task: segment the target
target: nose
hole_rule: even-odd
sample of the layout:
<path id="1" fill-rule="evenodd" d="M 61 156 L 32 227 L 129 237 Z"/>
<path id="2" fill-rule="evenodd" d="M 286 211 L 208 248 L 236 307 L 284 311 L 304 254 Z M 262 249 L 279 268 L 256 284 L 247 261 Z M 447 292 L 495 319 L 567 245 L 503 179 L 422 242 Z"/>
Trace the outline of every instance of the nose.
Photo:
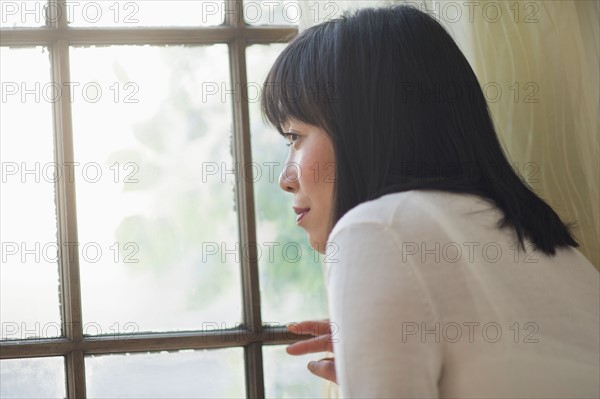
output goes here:
<path id="1" fill-rule="evenodd" d="M 299 174 L 299 166 L 295 163 L 291 163 L 289 162 L 285 164 L 283 169 L 280 174 L 279 178 L 279 182 L 280 188 L 284 191 L 292 193 L 296 193 L 298 189 L 299 182 L 298 178 Z"/>

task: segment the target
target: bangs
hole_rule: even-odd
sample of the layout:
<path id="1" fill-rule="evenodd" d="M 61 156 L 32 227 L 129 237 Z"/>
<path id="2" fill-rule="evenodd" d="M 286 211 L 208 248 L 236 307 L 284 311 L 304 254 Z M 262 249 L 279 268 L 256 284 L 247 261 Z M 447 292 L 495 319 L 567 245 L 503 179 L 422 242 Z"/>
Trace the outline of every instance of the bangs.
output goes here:
<path id="1" fill-rule="evenodd" d="M 331 103 L 336 100 L 333 95 L 335 93 L 332 69 L 328 65 L 334 64 L 328 59 L 332 54 L 333 43 L 323 43 L 321 34 L 315 34 L 333 24 L 329 23 L 323 26 L 316 26 L 301 33 L 282 51 L 271 68 L 263 84 L 263 94 L 261 98 L 261 110 L 264 118 L 282 134 L 284 133 L 282 126 L 287 122 L 293 119 L 303 123 L 314 125 L 329 131 L 331 110 Z"/>

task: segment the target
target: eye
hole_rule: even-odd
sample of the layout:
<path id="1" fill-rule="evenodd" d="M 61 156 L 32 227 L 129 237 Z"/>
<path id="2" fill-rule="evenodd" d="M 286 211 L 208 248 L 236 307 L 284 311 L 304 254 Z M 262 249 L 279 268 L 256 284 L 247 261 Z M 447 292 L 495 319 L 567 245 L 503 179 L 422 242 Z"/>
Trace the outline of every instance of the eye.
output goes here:
<path id="1" fill-rule="evenodd" d="M 288 141 L 287 146 L 291 146 L 299 137 L 299 136 L 297 133 L 289 132 L 283 134 L 284 136 Z"/>

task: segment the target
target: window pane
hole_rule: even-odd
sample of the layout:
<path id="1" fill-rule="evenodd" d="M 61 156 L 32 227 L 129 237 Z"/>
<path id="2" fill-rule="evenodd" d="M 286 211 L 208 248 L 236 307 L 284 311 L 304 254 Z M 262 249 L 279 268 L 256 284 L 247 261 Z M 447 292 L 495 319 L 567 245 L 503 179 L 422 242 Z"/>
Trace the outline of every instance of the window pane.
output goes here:
<path id="1" fill-rule="evenodd" d="M 309 319 L 327 317 L 327 310 L 320 255 L 309 246 L 305 232 L 295 224 L 295 215 L 292 210 L 293 196 L 281 190 L 278 184 L 278 177 L 285 161 L 288 149 L 286 142 L 273 127 L 267 126 L 263 123 L 259 108 L 260 88 L 270 67 L 285 45 L 280 44 L 250 46 L 247 51 L 248 75 L 248 95 L 250 103 L 250 114 L 253 160 L 256 166 L 254 191 L 255 195 L 257 227 L 257 241 L 261 250 L 259 259 L 262 311 L 263 321 L 283 324 Z"/>
<path id="2" fill-rule="evenodd" d="M 0 397 L 5 398 L 66 398 L 65 375 L 64 357 L 49 357 L 47 358 L 11 359 L 0 361 Z"/>
<path id="3" fill-rule="evenodd" d="M 73 109 L 77 196 L 84 330 L 86 334 L 147 331 L 214 329 L 214 324 L 226 323 L 229 328 L 241 321 L 241 292 L 239 271 L 237 221 L 234 203 L 234 179 L 232 175 L 221 175 L 221 165 L 231 165 L 232 116 L 230 99 L 208 94 L 230 84 L 227 45 L 189 47 L 116 46 L 101 48 L 73 48 L 71 52 L 72 76 L 74 91 Z"/>
<path id="4" fill-rule="evenodd" d="M 2 322 L 1 339 L 19 339 L 39 337 L 54 337 L 61 335 L 60 316 L 58 260 L 59 256 L 54 190 L 54 186 L 60 166 L 55 164 L 53 154 L 52 103 L 57 96 L 50 78 L 50 64 L 48 51 L 43 47 L 12 49 L 1 47 L 0 52 L 0 62 L 2 94 L 2 114 L 0 120 L 0 152 L 2 176 L 0 194 L 0 231 L 2 239 L 0 278 L 0 311 Z"/>
<path id="5" fill-rule="evenodd" d="M 52 16 L 48 14 L 48 1 L 40 0 L 29 0 L 25 1 L 7 0 L 0 0 L 0 28 L 29 27 L 41 27 L 46 25 L 46 20 L 52 18 Z"/>
<path id="6" fill-rule="evenodd" d="M 243 4 L 244 18 L 246 23 L 253 25 L 297 25 L 302 17 L 302 13 L 305 12 L 299 4 L 298 0 L 280 0 L 276 1 L 266 0 L 245 0 Z"/>
<path id="7" fill-rule="evenodd" d="M 314 375 L 306 368 L 309 361 L 322 358 L 324 354 L 311 354 L 299 356 L 290 356 L 285 350 L 285 346 L 272 346 L 268 345 L 263 347 L 263 358 L 265 381 L 265 393 L 267 398 L 324 398 L 335 397 L 328 394 L 329 390 L 333 393 L 332 384 Z"/>
<path id="8" fill-rule="evenodd" d="M 213 26 L 223 24 L 225 10 L 223 1 L 213 0 L 194 1 L 186 0 L 147 0 L 125 1 L 98 1 L 80 0 L 76 2 L 67 2 L 67 12 L 69 24 L 75 27 L 131 27 L 170 26 Z"/>
<path id="9" fill-rule="evenodd" d="M 242 348 L 231 348 L 229 349 L 194 351 L 181 351 L 174 353 L 129 354 L 87 357 L 85 362 L 87 381 L 87 396 L 93 398 L 142 398 L 146 397 L 161 398 L 245 398 L 244 361 Z"/>

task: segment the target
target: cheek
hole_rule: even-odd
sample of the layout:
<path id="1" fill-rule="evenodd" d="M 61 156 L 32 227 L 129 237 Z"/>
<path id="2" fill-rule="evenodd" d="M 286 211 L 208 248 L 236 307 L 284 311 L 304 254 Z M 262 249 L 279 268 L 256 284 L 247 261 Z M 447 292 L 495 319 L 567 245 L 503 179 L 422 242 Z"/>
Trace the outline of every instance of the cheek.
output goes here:
<path id="1" fill-rule="evenodd" d="M 329 191 L 333 191 L 333 184 L 335 176 L 335 164 L 325 159 L 317 154 L 308 154 L 298 161 L 298 172 L 300 175 L 300 185 L 307 191 L 313 192 L 313 194 L 320 194 L 319 196 L 324 195 Z"/>
<path id="2" fill-rule="evenodd" d="M 323 143 L 322 149 L 316 154 L 316 158 L 314 163 L 312 166 L 312 173 L 315 183 L 318 183 L 323 193 L 333 193 L 333 186 L 335 179 L 335 163 L 333 157 L 333 150 Z"/>
<path id="3" fill-rule="evenodd" d="M 314 160 L 303 169 L 303 177 L 306 185 L 310 187 L 310 190 L 314 200 L 317 200 L 326 208 L 331 206 L 331 202 L 333 195 L 333 188 L 335 177 L 335 165 L 332 161 L 328 161 L 322 157 L 317 160 Z"/>
<path id="4" fill-rule="evenodd" d="M 329 140 L 325 135 L 314 137 L 310 142 L 306 142 L 300 157 L 296 159 L 299 167 L 300 179 L 299 179 L 301 190 L 314 201 L 320 205 L 321 209 L 328 209 L 331 205 L 331 199 L 333 196 L 333 189 L 335 178 L 335 167 L 333 149 Z"/>

